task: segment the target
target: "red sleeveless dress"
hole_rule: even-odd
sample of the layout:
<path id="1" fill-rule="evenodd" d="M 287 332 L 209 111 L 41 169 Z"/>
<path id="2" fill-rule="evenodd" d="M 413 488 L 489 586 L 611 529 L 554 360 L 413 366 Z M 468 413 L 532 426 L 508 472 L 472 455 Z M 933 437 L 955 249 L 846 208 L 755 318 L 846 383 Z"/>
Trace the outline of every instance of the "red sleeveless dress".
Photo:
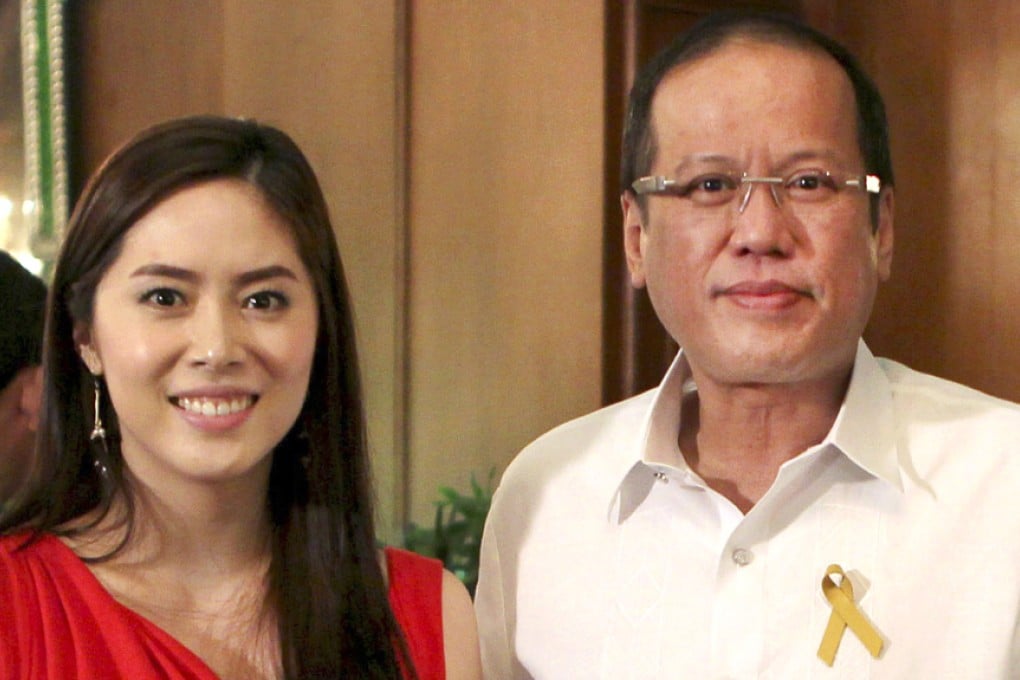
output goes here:
<path id="1" fill-rule="evenodd" d="M 162 629 L 114 600 L 77 556 L 56 537 L 46 536 L 25 550 L 14 551 L 25 539 L 25 535 L 0 538 L 0 676 L 12 680 L 48 680 L 134 678 L 173 680 L 215 680 L 216 676 L 203 661 Z M 442 566 L 438 561 L 395 549 L 386 549 L 390 602 L 421 680 L 442 680 L 445 676 L 441 602 Z"/>

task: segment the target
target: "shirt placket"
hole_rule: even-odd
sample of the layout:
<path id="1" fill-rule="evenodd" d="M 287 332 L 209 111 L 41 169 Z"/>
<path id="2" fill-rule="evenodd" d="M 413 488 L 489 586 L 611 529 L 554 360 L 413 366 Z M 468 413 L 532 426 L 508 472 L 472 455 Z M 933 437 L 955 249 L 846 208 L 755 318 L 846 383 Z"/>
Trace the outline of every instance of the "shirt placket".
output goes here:
<path id="1" fill-rule="evenodd" d="M 720 679 L 757 678 L 764 646 L 763 633 L 765 629 L 764 568 L 767 545 L 753 518 L 745 518 L 731 503 L 719 497 L 720 509 L 722 515 L 725 539 L 718 553 L 716 588 L 712 615 L 711 646 L 713 677 Z"/>

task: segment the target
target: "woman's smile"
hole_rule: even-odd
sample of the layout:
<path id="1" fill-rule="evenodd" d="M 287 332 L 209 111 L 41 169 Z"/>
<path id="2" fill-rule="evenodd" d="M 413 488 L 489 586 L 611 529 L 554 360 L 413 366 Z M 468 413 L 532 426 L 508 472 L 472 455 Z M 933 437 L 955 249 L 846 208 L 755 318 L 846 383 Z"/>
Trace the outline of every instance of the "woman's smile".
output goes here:
<path id="1" fill-rule="evenodd" d="M 237 394 L 233 396 L 176 396 L 169 399 L 170 403 L 179 410 L 184 421 L 199 430 L 206 432 L 217 432 L 233 430 L 247 422 L 258 399 L 258 394 Z"/>

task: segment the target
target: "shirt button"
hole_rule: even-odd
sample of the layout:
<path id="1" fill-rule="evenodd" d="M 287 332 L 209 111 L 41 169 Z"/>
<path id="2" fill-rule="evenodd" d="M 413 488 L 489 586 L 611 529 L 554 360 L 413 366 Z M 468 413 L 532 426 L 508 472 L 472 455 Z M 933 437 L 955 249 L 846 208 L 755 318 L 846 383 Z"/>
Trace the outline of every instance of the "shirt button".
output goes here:
<path id="1" fill-rule="evenodd" d="M 741 567 L 749 565 L 754 560 L 754 554 L 749 550 L 740 548 L 733 550 L 731 557 L 734 563 Z"/>

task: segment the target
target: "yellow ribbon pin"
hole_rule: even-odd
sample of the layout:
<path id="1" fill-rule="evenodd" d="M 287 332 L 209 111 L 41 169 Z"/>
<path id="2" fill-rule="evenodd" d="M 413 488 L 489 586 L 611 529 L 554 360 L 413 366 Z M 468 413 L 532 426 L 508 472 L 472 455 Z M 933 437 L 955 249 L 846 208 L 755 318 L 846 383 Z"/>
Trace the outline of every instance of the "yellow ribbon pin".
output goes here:
<path id="1" fill-rule="evenodd" d="M 817 654 L 827 665 L 832 666 L 845 629 L 849 627 L 874 658 L 879 658 L 884 642 L 875 629 L 860 611 L 855 603 L 852 584 L 839 565 L 833 564 L 828 567 L 822 581 L 822 591 L 832 606 L 832 611 Z M 839 585 L 831 578 L 836 573 L 841 577 Z"/>

